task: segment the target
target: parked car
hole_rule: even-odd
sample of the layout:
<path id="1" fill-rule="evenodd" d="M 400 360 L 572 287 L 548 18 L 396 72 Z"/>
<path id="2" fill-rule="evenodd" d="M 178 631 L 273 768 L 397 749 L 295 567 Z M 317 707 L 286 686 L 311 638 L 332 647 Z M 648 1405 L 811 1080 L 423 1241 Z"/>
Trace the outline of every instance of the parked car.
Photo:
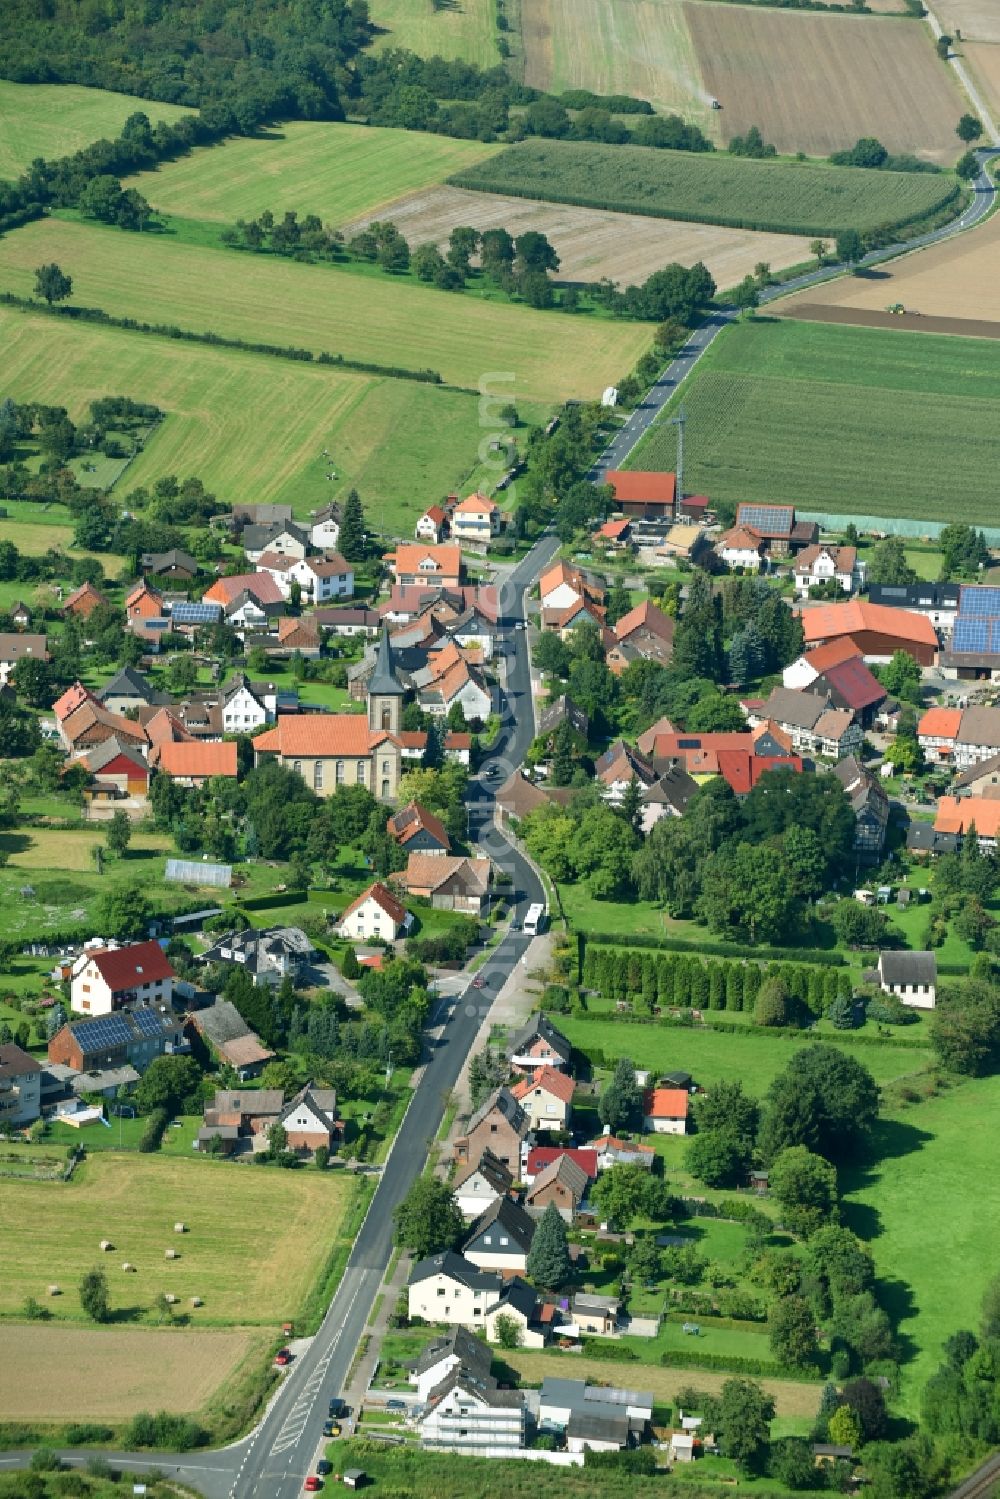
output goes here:
<path id="1" fill-rule="evenodd" d="M 286 1347 L 279 1350 L 275 1357 L 274 1362 L 275 1366 L 280 1367 L 286 1367 L 291 1363 L 292 1359 L 291 1351 Z"/>
<path id="2" fill-rule="evenodd" d="M 329 1438 L 339 1437 L 341 1434 L 341 1428 L 339 1423 L 331 1420 L 324 1423 L 323 1428 L 323 1436 Z"/>
<path id="3" fill-rule="evenodd" d="M 386 1401 L 386 1410 L 390 1411 L 405 1412 L 407 1408 L 406 1402 L 399 1399 L 391 1398 Z"/>
<path id="4" fill-rule="evenodd" d="M 306 1477 L 304 1485 L 305 1492 L 315 1492 L 320 1490 L 324 1487 L 322 1480 L 319 1476 L 310 1474 Z"/>
<path id="5" fill-rule="evenodd" d="M 316 1465 L 316 1470 L 318 1475 L 325 1476 L 332 1472 L 333 1468 L 333 1464 L 327 1459 L 320 1459 Z"/>
<path id="6" fill-rule="evenodd" d="M 344 1416 L 348 1414 L 348 1409 L 342 1397 L 333 1397 L 329 1400 L 328 1413 L 331 1418 L 336 1418 Z"/>

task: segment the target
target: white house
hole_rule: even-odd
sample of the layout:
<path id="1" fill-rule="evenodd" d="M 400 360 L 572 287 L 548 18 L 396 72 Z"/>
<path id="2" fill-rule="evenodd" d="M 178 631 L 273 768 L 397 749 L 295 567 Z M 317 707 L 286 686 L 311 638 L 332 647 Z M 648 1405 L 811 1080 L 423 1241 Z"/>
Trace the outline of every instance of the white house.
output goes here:
<path id="1" fill-rule="evenodd" d="M 268 710 L 265 698 L 256 694 L 245 676 L 239 674 L 222 695 L 222 720 L 223 732 L 227 734 L 247 733 L 255 731 L 274 719 L 275 714 L 274 705 Z"/>
<path id="2" fill-rule="evenodd" d="M 71 979 L 71 1009 L 76 1013 L 94 1016 L 109 1014 L 125 1006 L 147 1006 L 158 1008 L 171 1005 L 175 974 L 158 942 L 147 941 L 127 947 L 85 951 L 73 964 Z"/>
<path id="3" fill-rule="evenodd" d="M 336 549 L 339 541 L 340 525 L 338 508 L 331 504 L 313 513 L 310 534 L 311 545 L 317 549 L 323 551 Z"/>
<path id="4" fill-rule="evenodd" d="M 11 678 L 16 678 L 17 663 L 25 659 L 48 660 L 47 639 L 46 635 L 17 632 L 0 633 L 0 685 L 6 685 Z"/>
<path id="5" fill-rule="evenodd" d="M 428 1449 L 486 1457 L 502 1458 L 518 1452 L 525 1444 L 525 1406 L 523 1394 L 518 1390 L 501 1389 L 493 1376 L 473 1374 L 459 1365 L 433 1390 L 427 1408 L 416 1418 L 423 1446 Z"/>
<path id="6" fill-rule="evenodd" d="M 511 1092 L 527 1115 L 531 1130 L 564 1130 L 568 1125 L 575 1085 L 570 1076 L 549 1066 L 541 1066 L 529 1077 L 525 1077 L 511 1087 Z"/>
<path id="7" fill-rule="evenodd" d="M 764 540 L 757 532 L 745 526 L 737 525 L 721 535 L 715 547 L 716 554 L 730 568 L 754 572 L 759 571 L 764 562 L 766 548 Z"/>
<path id="8" fill-rule="evenodd" d="M 323 604 L 335 600 L 353 597 L 355 584 L 353 567 L 339 554 L 333 553 L 322 558 L 308 557 L 299 561 L 290 574 L 299 583 L 303 593 L 315 604 Z"/>
<path id="9" fill-rule="evenodd" d="M 933 951 L 887 951 L 879 953 L 878 970 L 879 983 L 883 992 L 893 994 L 905 1005 L 921 1009 L 934 1009 L 936 1002 L 936 958 Z"/>
<path id="10" fill-rule="evenodd" d="M 463 1327 L 458 1326 L 439 1336 L 426 1346 L 410 1369 L 409 1381 L 421 1403 L 426 1403 L 431 1393 L 455 1368 L 464 1367 L 468 1372 L 483 1377 L 489 1375 L 492 1358 L 492 1353 L 488 1345 Z"/>
<path id="11" fill-rule="evenodd" d="M 411 914 L 383 883 L 376 881 L 352 902 L 344 912 L 337 927 L 339 935 L 355 940 L 368 942 L 379 939 L 392 943 L 409 930 L 413 920 Z"/>
<path id="12" fill-rule="evenodd" d="M 252 524 L 244 528 L 241 539 L 247 560 L 255 563 L 266 553 L 302 559 L 308 551 L 309 533 L 291 521 L 286 523 Z"/>
<path id="13" fill-rule="evenodd" d="M 526 1268 L 527 1258 L 535 1230 L 535 1222 L 521 1206 L 508 1196 L 497 1199 L 472 1225 L 462 1245 L 462 1252 L 465 1258 L 481 1269 L 523 1273 Z"/>
<path id="14" fill-rule="evenodd" d="M 452 534 L 456 541 L 486 544 L 500 531 L 500 511 L 495 502 L 486 496 L 478 493 L 469 496 L 454 508 L 451 515 Z"/>
<path id="15" fill-rule="evenodd" d="M 474 1264 L 462 1256 L 451 1251 L 445 1251 L 419 1262 L 413 1267 L 408 1286 L 408 1318 L 421 1317 L 425 1322 L 472 1327 L 485 1326 L 486 1309 L 498 1300 L 502 1287 L 501 1277 Z"/>
<path id="16" fill-rule="evenodd" d="M 799 597 L 807 597 L 810 588 L 835 579 L 844 593 L 851 594 L 864 584 L 865 564 L 858 559 L 856 548 L 849 546 L 833 546 L 822 544 L 815 544 L 806 547 L 796 556 L 794 568 L 794 579 L 796 592 Z"/>
<path id="17" fill-rule="evenodd" d="M 419 540 L 439 544 L 448 531 L 448 522 L 446 514 L 443 508 L 437 505 L 431 505 L 419 518 L 415 527 L 415 538 Z"/>
<path id="18" fill-rule="evenodd" d="M 499 1318 L 504 1317 L 513 1320 L 518 1326 L 520 1333 L 520 1347 L 527 1349 L 543 1349 L 547 1339 L 547 1328 L 535 1317 L 538 1301 L 534 1287 L 519 1277 L 513 1277 L 505 1282 L 500 1298 L 487 1309 L 485 1321 L 486 1336 L 491 1343 L 498 1343 L 500 1339 Z"/>
<path id="19" fill-rule="evenodd" d="M 0 1045 L 0 1125 L 21 1126 L 33 1123 L 40 1115 L 41 1084 L 42 1068 L 36 1060 L 15 1043 Z"/>
<path id="20" fill-rule="evenodd" d="M 689 1096 L 685 1088 L 654 1088 L 645 1093 L 643 1106 L 645 1130 L 649 1132 L 680 1135 L 686 1134 L 689 1108 Z"/>
<path id="21" fill-rule="evenodd" d="M 452 1183 L 455 1199 L 464 1217 L 468 1220 L 476 1219 L 499 1198 L 508 1194 L 513 1184 L 513 1175 L 508 1166 L 502 1162 L 487 1147 L 477 1164 L 470 1164 L 460 1169 Z"/>

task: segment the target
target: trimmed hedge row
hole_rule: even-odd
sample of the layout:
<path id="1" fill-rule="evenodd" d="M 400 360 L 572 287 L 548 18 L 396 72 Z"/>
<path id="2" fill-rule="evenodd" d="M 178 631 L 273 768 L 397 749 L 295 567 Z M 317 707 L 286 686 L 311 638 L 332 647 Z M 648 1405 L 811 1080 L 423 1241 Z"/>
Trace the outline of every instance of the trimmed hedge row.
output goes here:
<path id="1" fill-rule="evenodd" d="M 789 1368 L 770 1360 L 683 1350 L 667 1350 L 660 1354 L 660 1362 L 663 1366 L 678 1368 L 690 1367 L 706 1370 L 773 1378 L 778 1378 L 812 1383 L 818 1378 L 817 1374 L 799 1369 Z"/>
<path id="2" fill-rule="evenodd" d="M 737 958 L 759 962 L 790 962 L 833 967 L 845 967 L 845 958 L 841 952 L 812 949 L 791 949 L 764 947 L 749 949 L 730 943 L 698 940 L 697 944 L 666 936 L 636 934 L 625 937 L 620 933 L 590 932 L 578 934 L 582 966 L 587 943 L 628 948 L 650 948 L 676 952 L 693 956 L 708 956 Z"/>
<path id="3" fill-rule="evenodd" d="M 159 1147 L 164 1133 L 169 1122 L 169 1112 L 164 1108 L 158 1108 L 151 1113 L 137 1147 L 138 1152 L 149 1153 L 156 1151 Z"/>

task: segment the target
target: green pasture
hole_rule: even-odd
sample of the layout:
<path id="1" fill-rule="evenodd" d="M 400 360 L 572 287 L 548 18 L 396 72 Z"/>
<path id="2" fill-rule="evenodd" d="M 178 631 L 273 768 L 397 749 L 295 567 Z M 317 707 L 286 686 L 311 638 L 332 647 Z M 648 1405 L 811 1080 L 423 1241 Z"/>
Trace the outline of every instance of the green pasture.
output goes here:
<path id="1" fill-rule="evenodd" d="M 27 169 L 36 157 L 57 158 L 85 147 L 99 139 L 116 136 L 130 115 L 140 110 L 146 112 L 154 125 L 161 120 L 172 122 L 183 115 L 197 112 L 185 107 L 138 99 L 129 95 L 74 85 L 20 84 L 0 79 L 0 178 L 15 178 Z"/>
<path id="2" fill-rule="evenodd" d="M 462 60 L 487 69 L 499 63 L 491 0 L 461 0 L 438 7 L 429 0 L 372 0 L 369 9 L 370 20 L 379 31 L 374 49 L 403 48 L 424 57 L 437 57 Z"/>

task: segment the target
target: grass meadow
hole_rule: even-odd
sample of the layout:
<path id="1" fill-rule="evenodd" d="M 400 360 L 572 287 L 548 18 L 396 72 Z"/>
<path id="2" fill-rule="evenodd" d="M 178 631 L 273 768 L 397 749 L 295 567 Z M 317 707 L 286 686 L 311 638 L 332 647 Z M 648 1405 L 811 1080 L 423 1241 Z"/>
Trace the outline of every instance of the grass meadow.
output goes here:
<path id="1" fill-rule="evenodd" d="M 450 174 L 471 167 L 500 150 L 499 146 L 435 135 L 343 123 L 291 121 L 258 136 L 236 138 L 219 145 L 197 149 L 189 155 L 129 179 L 161 212 L 197 219 L 233 222 L 240 217 L 255 217 L 269 207 L 278 219 L 288 210 L 319 215 L 327 224 L 340 225 L 365 214 L 374 214 L 402 195 L 443 182 Z"/>
<path id="2" fill-rule="evenodd" d="M 832 235 L 849 226 L 863 232 L 881 225 L 900 223 L 931 213 L 953 194 L 954 178 L 946 176 L 878 172 L 789 161 L 773 162 L 660 150 L 637 146 L 608 146 L 566 141 L 528 139 L 449 179 L 455 186 L 641 214 L 808 235 Z"/>
<path id="3" fill-rule="evenodd" d="M 131 235 L 78 222 L 49 219 L 27 225 L 0 243 L 0 285 L 25 296 L 32 291 L 35 267 L 53 259 L 72 273 L 77 301 L 122 316 L 241 338 L 295 346 L 389 366 L 438 370 L 446 383 L 477 391 L 484 372 L 505 371 L 513 399 L 553 403 L 572 397 L 596 398 L 604 387 L 630 368 L 651 342 L 651 329 L 644 324 L 608 322 L 457 296 L 416 283 L 275 259 L 177 244 L 157 234 Z M 269 385 L 282 377 L 271 360 L 265 374 Z M 224 401 L 222 412 L 236 409 L 233 400 Z M 181 357 L 188 362 L 196 357 L 186 348 Z"/>
<path id="4" fill-rule="evenodd" d="M 36 157 L 54 158 L 74 152 L 101 138 L 116 136 L 130 115 L 139 110 L 147 113 L 153 124 L 161 120 L 169 122 L 194 111 L 185 107 L 139 99 L 133 96 L 73 85 L 21 84 L 0 79 L 0 178 L 14 178 L 27 169 Z"/>
<path id="5" fill-rule="evenodd" d="M 84 1320 L 76 1290 L 81 1274 L 100 1262 L 108 1273 L 112 1312 L 121 1320 L 150 1309 L 160 1292 L 173 1292 L 194 1326 L 269 1325 L 277 1332 L 283 1319 L 295 1317 L 311 1292 L 328 1257 L 355 1186 L 344 1174 L 303 1169 L 287 1173 L 209 1160 L 103 1153 L 89 1158 L 67 1183 L 0 1180 L 0 1259 L 5 1267 L 0 1287 L 0 1313 L 17 1313 L 28 1295 L 47 1303 L 55 1319 Z M 50 1301 L 45 1294 L 50 1283 L 59 1284 L 65 1294 Z M 115 1243 L 115 1252 L 104 1255 L 98 1248 L 102 1238 Z M 180 1220 L 189 1226 L 185 1236 L 174 1235 L 173 1224 Z M 201 1296 L 205 1306 L 195 1309 L 188 1305 L 191 1296 Z M 121 1272 L 125 1260 L 137 1266 L 135 1275 Z M 177 1261 L 165 1261 L 167 1248 L 180 1252 Z"/>
<path id="6" fill-rule="evenodd" d="M 424 57 L 436 56 L 469 62 L 484 68 L 494 67 L 500 61 L 491 0 L 455 0 L 438 8 L 427 0 L 371 0 L 368 16 L 381 34 L 377 36 L 374 49 L 404 48 Z"/>
<path id="7" fill-rule="evenodd" d="M 941 521 L 947 519 L 988 526 L 996 522 L 993 488 L 1000 451 L 993 415 L 1000 390 L 1000 367 L 991 341 L 754 318 L 725 330 L 681 387 L 666 413 L 683 401 L 687 418 L 685 452 L 687 483 L 717 500 L 792 503 L 803 511 Z M 672 469 L 676 458 L 676 428 L 658 422 L 629 458 L 630 469 Z"/>
<path id="8" fill-rule="evenodd" d="M 118 484 L 122 496 L 165 475 L 198 476 L 225 501 L 244 499 L 249 491 L 262 501 L 290 503 L 300 517 L 355 486 L 371 509 L 373 523 L 407 532 L 428 500 L 476 482 L 480 436 L 478 399 L 462 392 L 190 344 L 0 309 L 0 342 L 4 350 L 4 390 L 15 400 L 65 405 L 76 422 L 84 417 L 90 399 L 119 392 L 159 405 L 168 415 Z M 22 507 L 9 506 L 11 520 L 0 523 L 0 536 L 15 540 Z M 330 482 L 324 448 L 331 453 L 337 479 Z M 16 598 L 25 586 L 10 584 Z M 111 571 L 114 559 L 101 559 Z"/>

